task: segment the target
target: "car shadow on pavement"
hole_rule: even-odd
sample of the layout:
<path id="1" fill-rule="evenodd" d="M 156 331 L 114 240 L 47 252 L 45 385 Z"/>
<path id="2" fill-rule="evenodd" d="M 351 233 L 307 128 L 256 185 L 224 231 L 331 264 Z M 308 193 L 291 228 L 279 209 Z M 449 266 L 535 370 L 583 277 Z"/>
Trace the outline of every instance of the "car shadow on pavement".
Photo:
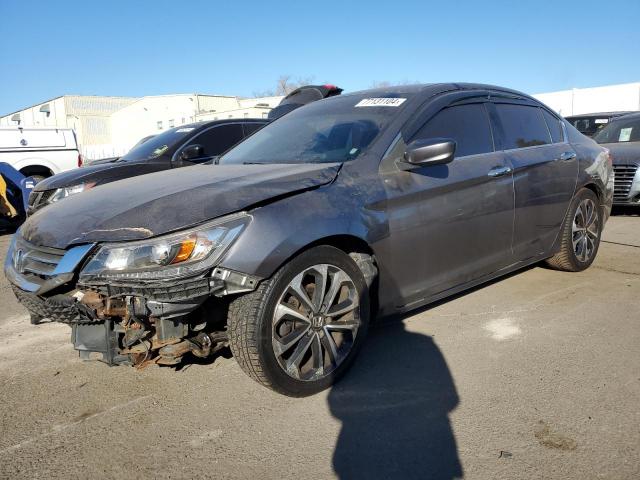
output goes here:
<path id="1" fill-rule="evenodd" d="M 328 399 L 331 413 L 343 423 L 333 455 L 334 471 L 340 479 L 368 478 L 403 479 L 449 479 L 462 477 L 462 469 L 458 456 L 456 443 L 448 415 L 458 405 L 459 401 L 454 382 L 443 355 L 431 337 L 407 331 L 403 320 L 397 318 L 376 322 L 357 360 L 345 378 L 332 389 Z"/>

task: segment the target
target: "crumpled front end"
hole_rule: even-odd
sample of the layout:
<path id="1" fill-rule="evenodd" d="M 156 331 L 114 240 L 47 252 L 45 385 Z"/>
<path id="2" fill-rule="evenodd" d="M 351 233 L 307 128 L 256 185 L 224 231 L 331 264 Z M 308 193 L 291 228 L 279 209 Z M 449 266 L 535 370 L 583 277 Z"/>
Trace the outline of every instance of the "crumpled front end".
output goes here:
<path id="1" fill-rule="evenodd" d="M 226 295 L 254 290 L 260 279 L 214 266 L 190 275 L 156 279 L 123 278 L 119 279 L 83 274 L 84 269 L 103 251 L 101 245 L 91 244 L 81 245 L 65 250 L 36 246 L 24 240 L 18 231 L 12 241 L 5 264 L 5 273 L 17 298 L 30 312 L 34 323 L 42 319 L 68 324 L 72 329 L 72 342 L 82 359 L 103 361 L 111 365 L 125 364 L 141 367 L 154 363 L 168 365 L 179 364 L 188 353 L 202 358 L 211 355 L 227 345 L 226 322 Z"/>

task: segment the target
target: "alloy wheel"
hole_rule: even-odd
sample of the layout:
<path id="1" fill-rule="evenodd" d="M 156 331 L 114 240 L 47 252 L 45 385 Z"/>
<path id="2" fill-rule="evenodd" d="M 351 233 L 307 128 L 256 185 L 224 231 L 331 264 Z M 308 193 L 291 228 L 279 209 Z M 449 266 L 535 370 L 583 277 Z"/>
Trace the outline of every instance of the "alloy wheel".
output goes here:
<path id="1" fill-rule="evenodd" d="M 588 198 L 581 201 L 576 210 L 572 226 L 572 240 L 574 252 L 578 260 L 584 263 L 590 260 L 595 250 L 599 234 L 599 230 L 598 213 L 595 204 L 591 199 Z"/>
<path id="2" fill-rule="evenodd" d="M 279 299 L 274 312 L 272 326 L 272 347 L 279 365 L 292 378 L 305 381 L 315 381 L 330 375 L 348 356 L 353 347 L 360 325 L 360 308 L 358 292 L 353 281 L 348 274 L 338 267 L 328 264 L 319 264 L 307 268 L 292 279 Z"/>

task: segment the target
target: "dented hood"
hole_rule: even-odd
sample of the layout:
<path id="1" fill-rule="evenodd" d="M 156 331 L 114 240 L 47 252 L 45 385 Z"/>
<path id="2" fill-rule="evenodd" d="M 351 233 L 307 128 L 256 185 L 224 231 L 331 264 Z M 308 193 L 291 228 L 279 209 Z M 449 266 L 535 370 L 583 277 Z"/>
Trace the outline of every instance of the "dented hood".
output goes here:
<path id="1" fill-rule="evenodd" d="M 233 165 L 197 166 L 166 171 L 118 181 L 71 197 L 42 209 L 29 218 L 20 229 L 23 237 L 32 244 L 57 248 L 65 248 L 75 244 L 98 242 L 136 240 L 147 238 L 190 227 L 221 216 L 246 209 L 277 197 L 320 186 L 332 182 L 339 171 L 340 164 Z"/>

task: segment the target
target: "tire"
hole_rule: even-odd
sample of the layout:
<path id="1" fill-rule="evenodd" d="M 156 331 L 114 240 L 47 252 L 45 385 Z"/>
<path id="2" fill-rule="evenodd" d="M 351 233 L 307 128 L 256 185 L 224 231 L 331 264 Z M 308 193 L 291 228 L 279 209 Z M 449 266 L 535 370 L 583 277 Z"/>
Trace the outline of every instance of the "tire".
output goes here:
<path id="1" fill-rule="evenodd" d="M 600 242 L 603 222 L 599 199 L 594 192 L 586 188 L 582 188 L 574 197 L 571 204 L 559 235 L 560 249 L 554 256 L 546 260 L 547 264 L 552 268 L 560 271 L 575 272 L 583 271 L 592 264 L 597 254 Z M 588 218 L 590 214 L 586 213 L 586 222 L 579 220 L 585 217 L 584 207 L 592 204 L 594 217 L 592 223 Z M 574 240 L 586 238 L 582 243 L 578 242 L 578 246 L 574 245 Z M 586 227 L 580 223 L 588 223 Z"/>
<path id="2" fill-rule="evenodd" d="M 279 393 L 294 397 L 302 397 L 317 393 L 333 385 L 347 370 L 356 356 L 366 336 L 370 316 L 368 291 L 364 276 L 354 260 L 342 251 L 330 246 L 319 246 L 310 249 L 289 261 L 269 279 L 262 282 L 255 291 L 237 298 L 231 302 L 227 319 L 231 350 L 242 370 L 255 381 Z M 325 271 L 323 295 L 316 297 L 314 287 L 322 278 Z M 306 303 L 291 285 L 299 285 L 306 296 Z M 356 307 L 342 316 L 337 312 L 348 309 L 352 304 Z M 316 310 L 306 308 L 322 301 L 322 306 Z M 323 305 L 329 297 L 335 298 L 326 309 Z M 332 297 L 334 283 L 340 290 Z M 295 343 L 289 340 L 299 338 Z"/>

